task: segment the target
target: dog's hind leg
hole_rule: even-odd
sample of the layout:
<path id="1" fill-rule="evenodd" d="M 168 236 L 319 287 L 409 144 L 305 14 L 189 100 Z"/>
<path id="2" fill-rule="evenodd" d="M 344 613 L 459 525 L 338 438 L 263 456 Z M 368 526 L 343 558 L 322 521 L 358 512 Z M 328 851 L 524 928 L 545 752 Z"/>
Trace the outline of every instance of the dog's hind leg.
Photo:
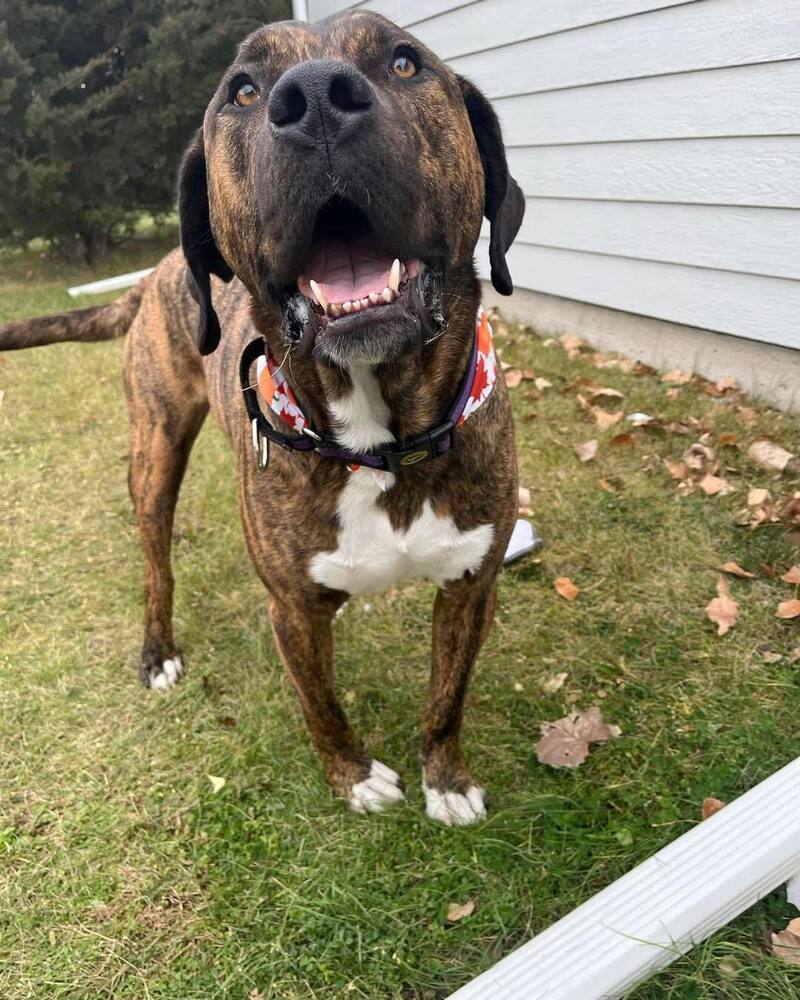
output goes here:
<path id="1" fill-rule="evenodd" d="M 187 350 L 176 350 L 169 338 L 153 331 L 152 316 L 147 327 L 139 330 L 132 329 L 127 345 L 125 375 L 131 431 L 129 484 L 146 560 L 145 589 L 145 635 L 139 670 L 140 679 L 147 688 L 170 688 L 181 676 L 184 668 L 172 632 L 173 577 L 171 566 L 171 544 L 175 509 L 181 483 L 191 448 L 209 409 L 202 367 L 198 356 Z"/>
<path id="2" fill-rule="evenodd" d="M 434 608 L 432 666 L 429 695 L 422 721 L 422 741 L 423 789 L 425 793 L 427 815 L 447 825 L 468 825 L 485 817 L 485 792 L 473 780 L 463 760 L 460 745 L 460 736 L 464 701 L 472 668 L 492 622 L 495 603 L 494 583 L 464 579 L 447 585 L 437 594 Z"/>

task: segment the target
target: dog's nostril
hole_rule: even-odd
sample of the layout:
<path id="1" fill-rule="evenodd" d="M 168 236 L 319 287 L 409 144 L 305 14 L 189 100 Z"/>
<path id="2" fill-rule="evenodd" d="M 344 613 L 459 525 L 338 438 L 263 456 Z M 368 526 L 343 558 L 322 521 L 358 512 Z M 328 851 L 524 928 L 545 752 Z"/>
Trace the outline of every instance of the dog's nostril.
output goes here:
<path id="1" fill-rule="evenodd" d="M 329 99 L 332 106 L 342 111 L 359 111 L 368 109 L 371 105 L 371 95 L 366 85 L 362 86 L 361 81 L 343 74 L 337 74 L 331 81 L 328 92 Z"/>
<path id="2" fill-rule="evenodd" d="M 269 106 L 269 116 L 272 123 L 278 126 L 288 125 L 299 122 L 304 116 L 307 110 L 307 100 L 301 89 L 295 85 L 283 88 L 280 93 L 274 94 Z"/>

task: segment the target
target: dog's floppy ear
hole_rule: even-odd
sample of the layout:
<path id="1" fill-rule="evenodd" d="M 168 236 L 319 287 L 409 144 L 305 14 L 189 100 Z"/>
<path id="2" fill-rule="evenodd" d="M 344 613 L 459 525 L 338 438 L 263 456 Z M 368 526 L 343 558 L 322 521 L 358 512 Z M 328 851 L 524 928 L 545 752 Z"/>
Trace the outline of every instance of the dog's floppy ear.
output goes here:
<path id="1" fill-rule="evenodd" d="M 233 277 L 233 272 L 218 250 L 210 225 L 206 165 L 203 144 L 202 133 L 198 132 L 182 159 L 179 176 L 179 208 L 181 244 L 194 283 L 193 294 L 199 306 L 197 341 L 200 354 L 208 355 L 217 348 L 220 338 L 220 327 L 218 317 L 212 305 L 210 275 L 215 274 L 227 282 Z"/>
<path id="2" fill-rule="evenodd" d="M 485 215 L 490 224 L 490 259 L 492 284 L 499 293 L 509 296 L 513 291 L 513 285 L 505 259 L 505 255 L 519 230 L 525 210 L 524 196 L 516 181 L 509 175 L 500 126 L 496 115 L 490 103 L 471 82 L 459 76 L 459 82 L 483 166 L 485 182 Z"/>

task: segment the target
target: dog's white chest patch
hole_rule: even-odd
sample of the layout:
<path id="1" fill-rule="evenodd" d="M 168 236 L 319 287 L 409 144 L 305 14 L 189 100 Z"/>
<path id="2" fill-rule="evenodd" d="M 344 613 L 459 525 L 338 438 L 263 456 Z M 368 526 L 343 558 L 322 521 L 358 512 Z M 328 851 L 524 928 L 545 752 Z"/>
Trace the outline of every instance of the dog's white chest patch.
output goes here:
<path id="1" fill-rule="evenodd" d="M 458 529 L 450 516 L 436 516 L 429 501 L 425 502 L 419 515 L 406 530 L 393 529 L 387 514 L 376 503 L 383 488 L 367 468 L 351 474 L 337 501 L 339 529 L 336 550 L 316 554 L 310 562 L 311 577 L 320 584 L 355 595 L 377 591 L 408 578 L 426 577 L 441 585 L 478 569 L 492 543 L 495 528 L 489 523 L 463 532 Z M 367 449 L 393 439 L 387 428 L 388 412 L 372 372 L 365 368 L 351 372 L 354 387 L 352 396 L 332 404 L 333 415 L 338 422 L 337 438 L 349 448 Z M 387 473 L 386 487 L 391 488 L 395 478 Z"/>
<path id="2" fill-rule="evenodd" d="M 316 554 L 311 563 L 311 575 L 317 583 L 352 594 L 375 592 L 402 580 L 414 577 L 426 577 L 441 585 L 479 567 L 491 544 L 494 532 L 493 525 L 482 525 L 464 532 L 458 530 L 451 517 L 438 517 L 427 500 L 420 514 L 406 531 L 393 528 L 386 513 L 375 505 L 381 489 L 367 470 L 363 469 L 351 475 L 337 502 L 340 527 L 335 551 Z"/>

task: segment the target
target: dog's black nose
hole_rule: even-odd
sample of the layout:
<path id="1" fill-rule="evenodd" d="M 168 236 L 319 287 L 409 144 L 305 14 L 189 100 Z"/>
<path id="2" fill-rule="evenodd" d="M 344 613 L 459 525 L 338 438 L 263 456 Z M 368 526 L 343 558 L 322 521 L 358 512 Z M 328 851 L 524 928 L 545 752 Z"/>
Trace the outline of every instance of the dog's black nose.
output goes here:
<path id="1" fill-rule="evenodd" d="M 275 134 L 306 145 L 325 145 L 329 152 L 351 135 L 368 117 L 375 96 L 371 83 L 354 65 L 333 60 L 314 60 L 297 65 L 282 75 L 272 90 L 268 102 L 268 116 Z"/>

